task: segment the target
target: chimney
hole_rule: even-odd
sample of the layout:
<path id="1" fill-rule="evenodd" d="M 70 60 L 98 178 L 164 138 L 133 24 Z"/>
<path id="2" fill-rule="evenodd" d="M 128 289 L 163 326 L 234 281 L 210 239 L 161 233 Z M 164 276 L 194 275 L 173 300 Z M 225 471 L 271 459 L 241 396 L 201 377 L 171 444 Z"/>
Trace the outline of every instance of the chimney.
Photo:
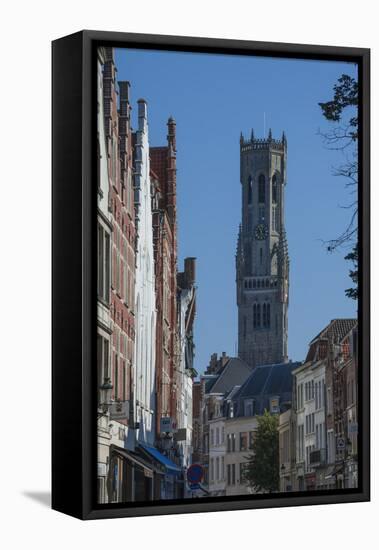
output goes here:
<path id="1" fill-rule="evenodd" d="M 128 113 L 128 105 L 130 98 L 130 82 L 128 81 L 119 81 L 118 84 L 119 84 L 120 100 L 120 115 L 125 117 Z"/>
<path id="2" fill-rule="evenodd" d="M 173 117 L 171 115 L 167 122 L 168 130 L 167 140 L 168 142 L 169 148 L 172 147 L 173 152 L 176 152 L 176 123 Z"/>
<path id="3" fill-rule="evenodd" d="M 129 101 L 130 99 L 130 83 L 127 81 L 119 81 L 119 96 L 120 100 L 119 113 L 119 131 L 120 141 L 121 163 L 124 164 L 123 168 L 126 169 L 126 164 L 128 159 L 122 156 L 128 153 L 128 142 L 130 131 L 130 111 L 131 109 Z"/>
<path id="4" fill-rule="evenodd" d="M 147 102 L 143 99 L 139 99 L 137 103 L 138 103 L 138 127 L 139 131 L 146 132 L 147 128 Z"/>
<path id="5" fill-rule="evenodd" d="M 188 287 L 190 287 L 195 284 L 196 278 L 196 258 L 194 257 L 188 257 L 184 259 L 184 264 L 185 276 Z"/>

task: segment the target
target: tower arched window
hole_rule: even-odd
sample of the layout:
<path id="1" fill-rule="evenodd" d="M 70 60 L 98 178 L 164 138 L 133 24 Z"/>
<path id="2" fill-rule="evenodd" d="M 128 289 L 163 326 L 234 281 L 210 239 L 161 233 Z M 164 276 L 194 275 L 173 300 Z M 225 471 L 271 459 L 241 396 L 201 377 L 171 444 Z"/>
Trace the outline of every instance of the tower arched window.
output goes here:
<path id="1" fill-rule="evenodd" d="M 262 318 L 263 323 L 262 323 L 264 328 L 266 328 L 267 324 L 266 309 L 266 303 L 264 303 L 262 307 Z"/>
<path id="2" fill-rule="evenodd" d="M 263 174 L 262 173 L 259 177 L 258 182 L 258 202 L 260 203 L 264 203 L 265 201 L 265 178 Z"/>
<path id="3" fill-rule="evenodd" d="M 259 328 L 261 325 L 261 308 L 260 304 L 257 304 L 256 311 L 256 326 Z"/>
<path id="4" fill-rule="evenodd" d="M 252 180 L 251 176 L 249 176 L 248 183 L 248 204 L 251 205 L 252 203 Z"/>
<path id="5" fill-rule="evenodd" d="M 278 196 L 277 189 L 277 178 L 275 174 L 274 174 L 272 178 L 272 200 L 273 204 L 276 204 L 277 202 L 277 194 Z"/>
<path id="6" fill-rule="evenodd" d="M 266 307 L 266 318 L 267 328 L 270 328 L 270 304 L 268 303 Z"/>
<path id="7" fill-rule="evenodd" d="M 257 304 L 254 304 L 253 307 L 253 327 L 256 328 L 257 326 Z"/>

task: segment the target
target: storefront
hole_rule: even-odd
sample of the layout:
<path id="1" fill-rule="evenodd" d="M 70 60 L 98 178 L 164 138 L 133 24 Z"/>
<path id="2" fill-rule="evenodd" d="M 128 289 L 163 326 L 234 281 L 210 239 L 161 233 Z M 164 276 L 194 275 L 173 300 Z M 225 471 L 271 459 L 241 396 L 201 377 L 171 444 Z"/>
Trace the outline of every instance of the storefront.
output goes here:
<path id="1" fill-rule="evenodd" d="M 154 473 L 151 464 L 132 452 L 114 445 L 110 445 L 110 457 L 107 486 L 109 502 L 115 503 L 120 502 L 143 501 L 153 500 L 154 496 Z"/>
<path id="2" fill-rule="evenodd" d="M 183 477 L 181 468 L 155 448 L 141 443 L 138 450 L 142 457 L 151 461 L 152 467 L 154 471 L 154 482 L 155 486 L 154 493 L 154 499 L 159 500 L 181 498 L 183 493 Z"/>

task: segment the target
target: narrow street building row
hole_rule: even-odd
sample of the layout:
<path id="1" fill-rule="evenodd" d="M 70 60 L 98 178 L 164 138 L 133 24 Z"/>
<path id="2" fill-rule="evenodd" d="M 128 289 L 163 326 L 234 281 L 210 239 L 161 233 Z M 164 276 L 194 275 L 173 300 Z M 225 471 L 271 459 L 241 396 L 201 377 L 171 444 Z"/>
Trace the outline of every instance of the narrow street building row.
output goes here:
<path id="1" fill-rule="evenodd" d="M 195 374 L 193 361 L 194 353 L 193 330 L 196 308 L 196 258 L 186 258 L 183 271 L 178 270 L 176 203 L 176 122 L 171 116 L 167 123 L 167 144 L 155 148 L 150 145 L 148 106 L 143 98 L 136 102 L 137 125 L 134 130 L 131 123 L 132 103 L 131 98 L 132 84 L 127 81 L 118 81 L 113 47 L 98 48 L 97 71 L 98 104 L 97 175 L 97 258 L 97 375 L 98 397 L 98 502 L 107 503 L 182 498 L 186 494 L 185 473 L 192 460 L 192 387 Z"/>

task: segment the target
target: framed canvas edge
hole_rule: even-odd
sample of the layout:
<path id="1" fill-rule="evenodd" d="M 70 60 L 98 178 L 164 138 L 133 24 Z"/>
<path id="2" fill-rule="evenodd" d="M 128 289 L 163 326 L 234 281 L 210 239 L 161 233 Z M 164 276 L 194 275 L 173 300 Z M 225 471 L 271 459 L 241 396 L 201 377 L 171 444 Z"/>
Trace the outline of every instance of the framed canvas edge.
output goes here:
<path id="1" fill-rule="evenodd" d="M 82 344 L 77 359 L 80 364 L 80 380 L 69 381 L 78 396 L 78 385 L 81 389 L 79 432 L 76 447 L 78 454 L 80 485 L 72 496 L 75 506 L 57 504 L 53 490 L 52 508 L 82 519 L 90 519 L 235 510 L 275 507 L 362 502 L 370 500 L 370 201 L 370 49 L 359 48 L 246 41 L 225 39 L 186 37 L 95 31 L 87 30 L 53 41 L 53 49 L 59 42 L 61 46 L 69 39 L 79 41 L 82 67 L 80 107 L 82 128 L 81 141 L 81 162 L 76 167 L 76 175 L 81 187 L 81 198 L 80 213 L 82 220 L 82 261 L 80 274 L 76 278 L 81 294 L 81 326 Z M 361 426 L 360 472 L 362 481 L 362 490 L 354 493 L 293 496 L 279 496 L 274 499 L 270 498 L 195 503 L 159 504 L 152 506 L 147 503 L 142 507 L 106 505 L 102 507 L 94 505 L 93 481 L 96 444 L 94 439 L 92 414 L 94 407 L 90 368 L 92 349 L 91 321 L 93 317 L 93 287 L 91 281 L 91 273 L 95 259 L 93 253 L 93 198 L 91 193 L 93 128 L 95 118 L 93 108 L 94 49 L 99 42 L 125 47 L 132 46 L 195 51 L 207 51 L 238 54 L 242 52 L 266 56 L 327 59 L 348 59 L 359 63 L 361 74 L 361 120 L 363 125 L 360 129 L 360 188 L 359 237 L 361 258 L 360 265 L 360 279 L 362 289 L 360 319 L 360 335 L 362 350 L 361 395 L 366 397 L 360 400 Z M 64 427 L 65 421 L 55 419 L 53 423 L 53 433 L 57 425 L 60 433 Z M 59 274 L 55 273 L 55 283 L 67 285 Z M 55 456 L 60 448 L 64 453 L 64 445 L 56 441 Z M 57 472 L 53 462 L 53 477 L 62 477 L 62 472 Z M 53 142 L 54 138 L 54 115 L 55 105 L 53 88 Z M 53 408 L 54 404 L 54 363 L 53 359 Z M 53 189 L 57 178 L 53 168 Z M 67 201 L 66 207 L 78 208 Z M 56 316 L 53 299 L 53 321 Z M 55 157 L 62 153 L 55 151 Z M 67 111 L 68 118 L 73 115 Z M 72 271 L 77 266 L 71 265 Z"/>

